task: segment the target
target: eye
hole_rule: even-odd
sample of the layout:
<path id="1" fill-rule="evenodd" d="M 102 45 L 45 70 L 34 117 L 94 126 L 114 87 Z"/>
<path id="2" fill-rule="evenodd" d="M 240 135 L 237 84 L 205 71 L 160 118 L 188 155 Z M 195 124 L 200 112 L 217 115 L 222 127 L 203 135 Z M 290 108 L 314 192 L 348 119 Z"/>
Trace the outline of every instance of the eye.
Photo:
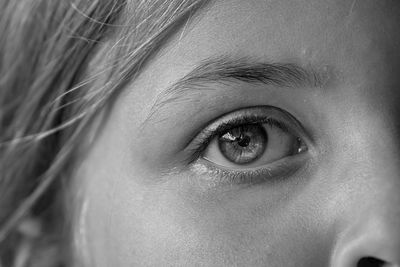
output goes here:
<path id="1" fill-rule="evenodd" d="M 193 171 L 200 175 L 206 174 L 208 180 L 212 176 L 216 184 L 253 184 L 264 182 L 272 178 L 285 177 L 292 175 L 305 164 L 310 157 L 308 144 L 313 144 L 309 135 L 300 122 L 289 113 L 279 108 L 268 106 L 259 106 L 239 110 L 229 113 L 215 120 L 202 130 L 189 144 L 187 149 L 190 153 L 189 163 Z"/>
<path id="2" fill-rule="evenodd" d="M 204 159 L 221 166 L 236 168 L 241 166 L 246 167 L 262 166 L 287 157 L 302 153 L 307 150 L 307 147 L 301 138 L 290 132 L 284 124 L 271 118 L 267 118 L 264 122 L 240 125 L 232 128 L 214 137 L 209 144 L 203 155 Z"/>

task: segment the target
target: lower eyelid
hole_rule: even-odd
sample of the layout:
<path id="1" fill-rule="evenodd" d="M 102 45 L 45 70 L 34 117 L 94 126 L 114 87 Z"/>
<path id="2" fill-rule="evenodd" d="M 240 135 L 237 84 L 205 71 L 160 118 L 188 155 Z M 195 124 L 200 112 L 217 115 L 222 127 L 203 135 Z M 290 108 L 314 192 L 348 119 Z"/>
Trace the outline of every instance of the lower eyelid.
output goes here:
<path id="1" fill-rule="evenodd" d="M 273 183 L 280 180 L 285 179 L 291 176 L 304 166 L 306 162 L 310 157 L 307 152 L 300 154 L 284 158 L 266 166 L 255 169 L 234 169 L 230 170 L 222 167 L 223 166 L 217 166 L 204 159 L 200 159 L 193 163 L 189 170 L 194 173 L 194 174 L 209 183 L 211 187 L 217 187 L 227 185 L 254 185 L 262 183 Z"/>

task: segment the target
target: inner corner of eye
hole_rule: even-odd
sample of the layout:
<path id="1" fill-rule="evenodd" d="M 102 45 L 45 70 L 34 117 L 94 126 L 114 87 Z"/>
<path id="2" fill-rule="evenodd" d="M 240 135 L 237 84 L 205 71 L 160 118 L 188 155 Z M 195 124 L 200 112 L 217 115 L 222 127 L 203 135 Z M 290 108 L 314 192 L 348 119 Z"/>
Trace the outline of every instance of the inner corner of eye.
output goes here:
<path id="1" fill-rule="evenodd" d="M 304 153 L 308 151 L 308 147 L 304 141 L 300 137 L 296 137 L 297 143 L 296 151 L 294 151 L 298 154 Z"/>

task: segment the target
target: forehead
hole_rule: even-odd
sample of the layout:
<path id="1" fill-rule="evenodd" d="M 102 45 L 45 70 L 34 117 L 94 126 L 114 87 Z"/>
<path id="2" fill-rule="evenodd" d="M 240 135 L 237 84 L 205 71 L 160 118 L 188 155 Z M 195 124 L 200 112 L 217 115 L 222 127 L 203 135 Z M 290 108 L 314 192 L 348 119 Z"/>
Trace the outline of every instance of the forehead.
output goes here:
<path id="1" fill-rule="evenodd" d="M 158 89 L 154 96 L 174 79 L 183 76 L 201 61 L 211 57 L 223 55 L 248 56 L 276 62 L 291 62 L 323 68 L 329 66 L 337 70 L 341 77 L 341 82 L 347 84 L 370 83 L 369 87 L 376 87 L 375 84 L 391 80 L 386 77 L 397 75 L 400 68 L 400 32 L 397 27 L 400 23 L 400 1 L 394 0 L 323 0 L 227 0 L 213 2 L 196 17 L 190 20 L 166 48 L 147 74 L 143 76 L 149 86 Z M 157 76 L 157 81 L 150 78 Z M 146 95 L 152 94 L 147 90 Z"/>
<path id="2" fill-rule="evenodd" d="M 395 44 L 399 46 L 400 32 L 397 27 L 400 23 L 400 6 L 399 1 L 377 0 L 356 1 L 344 0 L 251 0 L 245 1 L 232 0 L 217 2 L 213 4 L 207 13 L 184 38 L 180 39 L 177 49 L 184 56 L 200 57 L 210 53 L 225 53 L 230 52 L 252 54 L 259 56 L 286 58 L 295 57 L 304 54 L 309 57 L 317 53 L 320 60 L 333 54 L 339 55 L 354 50 L 361 52 L 374 46 Z"/>

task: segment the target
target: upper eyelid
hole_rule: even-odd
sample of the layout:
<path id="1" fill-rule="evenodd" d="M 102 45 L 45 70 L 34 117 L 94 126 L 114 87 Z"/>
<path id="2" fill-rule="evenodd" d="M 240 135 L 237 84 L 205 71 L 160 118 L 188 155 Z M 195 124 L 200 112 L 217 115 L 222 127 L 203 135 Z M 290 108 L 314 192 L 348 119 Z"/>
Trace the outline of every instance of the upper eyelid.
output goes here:
<path id="1" fill-rule="evenodd" d="M 283 123 L 285 127 L 292 131 L 301 138 L 307 143 L 314 143 L 312 137 L 295 117 L 288 112 L 282 109 L 276 107 L 270 106 L 255 106 L 253 107 L 242 108 L 225 114 L 212 121 L 193 137 L 185 147 L 189 146 L 198 139 L 202 139 L 198 143 L 193 145 L 195 151 L 193 158 L 190 162 L 192 162 L 199 157 L 198 149 L 204 150 L 210 142 L 213 137 L 214 139 L 216 132 L 220 129 L 220 125 L 227 121 L 230 122 L 229 117 L 233 117 L 234 119 L 236 112 L 237 114 L 236 118 L 240 116 L 240 113 L 248 112 L 258 110 L 269 111 L 270 115 L 269 117 L 279 121 L 279 122 Z M 262 115 L 258 115 L 260 123 L 263 119 Z M 242 120 L 246 118 L 246 116 L 242 116 Z M 243 124 L 248 123 L 248 122 L 243 121 Z M 264 116 L 264 119 L 268 117 L 269 116 Z M 241 125 L 237 124 L 236 126 Z"/>
<path id="2" fill-rule="evenodd" d="M 212 131 L 214 136 L 228 131 L 241 125 L 248 124 L 257 124 L 261 123 L 263 124 L 267 123 L 272 124 L 281 124 L 278 127 L 285 131 L 288 131 L 286 124 L 283 122 L 278 121 L 273 118 L 269 117 L 264 117 L 266 118 L 257 118 L 259 119 L 254 118 L 250 118 L 250 120 L 247 119 L 247 118 L 242 121 L 232 121 L 220 124 L 218 127 L 213 130 Z M 211 129 L 207 131 L 211 132 Z"/>
<path id="3" fill-rule="evenodd" d="M 235 115 L 238 113 L 236 117 L 237 118 L 241 115 L 242 118 L 246 118 L 246 123 L 252 123 L 249 118 L 255 121 L 254 123 L 260 122 L 261 120 L 269 118 L 275 119 L 279 121 L 283 122 L 287 120 L 291 123 L 295 125 L 295 127 L 290 127 L 290 125 L 284 125 L 290 128 L 297 128 L 303 133 L 306 134 L 308 138 L 312 141 L 312 137 L 306 130 L 300 122 L 292 115 L 288 112 L 280 108 L 272 106 L 254 106 L 252 107 L 240 108 L 240 109 L 232 111 L 221 116 L 214 120 L 206 126 L 201 129 L 204 129 L 198 133 L 195 137 L 199 136 L 203 132 L 209 132 L 217 130 L 224 122 L 228 122 L 230 124 L 234 124 Z M 258 111 L 260 110 L 269 112 L 269 115 L 256 115 L 252 114 L 247 116 L 242 116 L 244 115 L 239 113 L 243 112 Z M 234 119 L 229 119 L 230 116 Z M 293 130 L 297 129 L 290 129 Z"/>

